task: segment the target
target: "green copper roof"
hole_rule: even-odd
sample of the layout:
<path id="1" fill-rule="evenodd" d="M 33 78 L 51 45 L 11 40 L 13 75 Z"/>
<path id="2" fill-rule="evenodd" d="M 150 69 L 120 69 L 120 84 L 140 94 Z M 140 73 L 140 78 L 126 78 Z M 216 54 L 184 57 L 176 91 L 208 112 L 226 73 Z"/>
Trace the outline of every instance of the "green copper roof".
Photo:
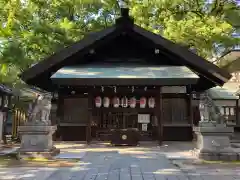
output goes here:
<path id="1" fill-rule="evenodd" d="M 116 67 L 106 66 L 97 66 L 93 67 L 87 66 L 83 66 L 79 67 L 64 67 L 59 70 L 54 74 L 50 77 L 53 78 L 132 78 L 130 79 L 139 78 L 151 78 L 155 79 L 162 78 L 191 78 L 195 79 L 200 77 L 197 75 L 188 68 L 184 66 L 160 66 L 162 67 L 154 66 L 147 67 L 141 66 L 125 66 L 127 67 L 121 66 Z"/>
<path id="2" fill-rule="evenodd" d="M 240 93 L 240 89 L 238 89 L 236 93 L 236 95 L 238 95 L 239 97 Z"/>
<path id="3" fill-rule="evenodd" d="M 231 99 L 233 100 L 238 99 L 238 96 L 234 95 L 234 93 L 227 89 L 220 87 L 215 87 L 208 90 L 208 91 L 214 100 L 215 99 L 227 99 L 231 100 Z"/>

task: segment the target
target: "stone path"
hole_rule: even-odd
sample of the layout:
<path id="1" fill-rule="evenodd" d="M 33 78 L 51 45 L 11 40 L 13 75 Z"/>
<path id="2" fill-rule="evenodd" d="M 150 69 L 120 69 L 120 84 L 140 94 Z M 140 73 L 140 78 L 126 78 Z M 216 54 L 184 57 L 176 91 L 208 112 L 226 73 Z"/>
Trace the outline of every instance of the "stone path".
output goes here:
<path id="1" fill-rule="evenodd" d="M 67 152 L 79 153 L 86 152 L 83 158 L 75 167 L 69 168 L 26 168 L 22 167 L 18 168 L 0 168 L 0 180 L 74 180 L 223 180 L 240 180 L 240 168 L 238 165 L 228 168 L 224 167 L 210 168 L 206 166 L 198 166 L 178 167 L 172 164 L 168 158 L 180 158 L 184 156 L 179 153 L 179 157 L 174 155 L 174 151 L 169 148 L 164 150 L 158 147 L 151 147 L 143 148 L 145 147 L 122 148 L 105 147 L 95 148 L 84 148 L 75 146 L 74 148 L 62 148 L 63 151 Z"/>
<path id="2" fill-rule="evenodd" d="M 18 180 L 75 180 L 173 180 L 186 179 L 184 175 L 173 165 L 168 160 L 165 155 L 149 151 L 145 152 L 141 151 L 137 151 L 128 153 L 128 151 L 114 151 L 102 152 L 87 152 L 85 156 L 79 164 L 72 168 L 61 168 L 57 169 L 49 168 L 22 168 L 0 169 L 0 174 L 1 180 L 11 179 Z"/>
<path id="3" fill-rule="evenodd" d="M 46 180 L 52 173 L 57 171 L 57 169 L 53 168 L 38 168 L 22 167 L 19 167 L 15 168 L 0 168 L 0 180 Z"/>
<path id="4" fill-rule="evenodd" d="M 179 167 L 183 173 L 187 175 L 190 180 L 196 180 L 194 179 L 205 180 L 240 180 L 240 168 L 239 164 L 207 164 L 203 165 L 199 164 L 196 164 L 189 162 L 185 164 L 183 163 L 177 163 L 175 162 Z"/>
<path id="5" fill-rule="evenodd" d="M 85 156 L 86 152 L 80 152 L 76 153 L 68 152 L 61 152 L 61 153 L 54 157 L 57 159 L 81 159 Z"/>
<path id="6" fill-rule="evenodd" d="M 1 149 L 0 147 L 0 155 L 5 155 L 10 154 L 15 152 L 20 148 L 16 147 L 11 147 L 13 148 L 3 148 Z"/>
<path id="7" fill-rule="evenodd" d="M 147 152 L 149 153 L 130 153 L 132 154 L 124 153 L 122 154 L 117 151 L 113 151 L 111 152 L 88 152 L 83 161 L 86 164 L 80 164 L 74 168 L 62 170 L 57 171 L 48 178 L 48 180 L 63 180 L 67 179 L 74 180 L 178 180 L 187 179 L 182 172 L 169 162 L 165 155 L 160 155 L 162 154 Z"/>

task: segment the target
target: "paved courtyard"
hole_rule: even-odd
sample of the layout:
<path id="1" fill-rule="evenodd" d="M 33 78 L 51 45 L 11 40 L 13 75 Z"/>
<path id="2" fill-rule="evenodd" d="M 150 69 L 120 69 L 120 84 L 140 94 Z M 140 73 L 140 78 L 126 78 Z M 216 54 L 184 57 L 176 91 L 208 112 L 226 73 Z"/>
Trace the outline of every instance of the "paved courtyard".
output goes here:
<path id="1" fill-rule="evenodd" d="M 66 144 L 59 145 L 63 154 L 66 153 L 73 156 L 82 156 L 82 158 L 77 165 L 73 167 L 63 168 L 34 168 L 30 167 L 6 168 L 0 168 L 0 179 L 3 180 L 9 179 L 16 180 L 89 180 L 212 180 L 235 180 L 240 179 L 240 168 L 236 165 L 231 167 L 223 166 L 214 167 L 204 166 L 196 166 L 190 165 L 185 168 L 180 168 L 174 165 L 170 159 L 191 159 L 186 147 L 185 145 L 182 149 L 181 145 L 176 146 L 171 144 L 161 148 L 156 145 L 135 147 L 122 147 L 118 148 L 114 147 L 107 147 L 104 145 L 98 145 L 87 147 L 85 145 L 77 144 Z"/>

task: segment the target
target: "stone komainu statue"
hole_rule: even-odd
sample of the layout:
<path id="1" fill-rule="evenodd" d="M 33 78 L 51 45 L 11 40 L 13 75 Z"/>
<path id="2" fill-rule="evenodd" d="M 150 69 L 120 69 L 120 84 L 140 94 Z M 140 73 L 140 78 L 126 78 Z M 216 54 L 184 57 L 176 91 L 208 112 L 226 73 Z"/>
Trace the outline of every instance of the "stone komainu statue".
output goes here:
<path id="1" fill-rule="evenodd" d="M 221 114 L 220 109 L 218 106 L 216 106 L 213 100 L 210 95 L 206 90 L 205 92 L 201 93 L 200 97 L 199 110 L 200 108 L 201 121 L 216 122 L 216 124 L 225 124 L 225 120 L 223 115 Z"/>
<path id="2" fill-rule="evenodd" d="M 51 96 L 47 95 L 38 95 L 36 99 L 33 102 L 29 104 L 28 115 L 28 122 L 44 122 L 46 124 L 50 124 L 49 117 L 51 109 Z"/>

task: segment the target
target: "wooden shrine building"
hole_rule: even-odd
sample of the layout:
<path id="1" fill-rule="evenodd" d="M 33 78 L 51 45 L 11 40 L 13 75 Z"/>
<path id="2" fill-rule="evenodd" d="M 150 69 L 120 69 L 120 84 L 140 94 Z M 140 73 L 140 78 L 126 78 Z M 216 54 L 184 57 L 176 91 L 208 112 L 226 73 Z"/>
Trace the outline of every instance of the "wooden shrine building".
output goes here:
<path id="1" fill-rule="evenodd" d="M 186 48 L 176 44 L 158 35 L 148 31 L 136 25 L 130 16 L 127 8 L 121 8 L 121 17 L 117 19 L 114 25 L 99 32 L 92 33 L 80 41 L 70 46 L 63 49 L 25 71 L 21 76 L 24 81 L 29 84 L 57 94 L 57 116 L 58 132 L 63 140 L 87 140 L 88 142 L 94 140 L 110 140 L 116 130 L 120 130 L 121 137 L 122 139 L 133 138 L 133 135 L 127 137 L 121 133 L 133 131 L 138 134 L 140 140 L 156 140 L 160 141 L 167 140 L 192 140 L 192 127 L 196 119 L 199 118 L 192 107 L 193 93 L 203 91 L 216 86 L 221 86 L 232 77 L 229 73 L 195 54 Z"/>

